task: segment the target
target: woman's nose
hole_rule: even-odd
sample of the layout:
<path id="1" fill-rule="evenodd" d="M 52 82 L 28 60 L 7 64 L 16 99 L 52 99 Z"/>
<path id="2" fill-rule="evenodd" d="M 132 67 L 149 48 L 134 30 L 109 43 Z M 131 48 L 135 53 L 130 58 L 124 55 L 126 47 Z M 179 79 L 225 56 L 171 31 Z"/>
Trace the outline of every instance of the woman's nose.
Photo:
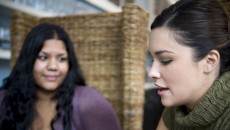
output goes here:
<path id="1" fill-rule="evenodd" d="M 48 67 L 47 65 L 48 69 L 49 70 L 57 70 L 57 62 L 55 58 L 51 59 L 50 59 L 48 63 Z"/>
<path id="2" fill-rule="evenodd" d="M 148 73 L 148 76 L 153 79 L 154 79 L 155 82 L 155 79 L 159 79 L 161 75 L 160 74 L 158 67 L 156 65 L 152 64 L 151 68 Z"/>

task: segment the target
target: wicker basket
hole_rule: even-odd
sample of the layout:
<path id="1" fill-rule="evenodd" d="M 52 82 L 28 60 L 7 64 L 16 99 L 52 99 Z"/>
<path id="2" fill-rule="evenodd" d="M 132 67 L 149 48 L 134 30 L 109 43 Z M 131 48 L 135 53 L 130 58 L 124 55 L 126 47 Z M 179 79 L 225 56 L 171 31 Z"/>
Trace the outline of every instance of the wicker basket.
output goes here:
<path id="1" fill-rule="evenodd" d="M 39 18 L 20 12 L 14 13 L 11 17 L 11 35 L 12 49 L 11 66 L 14 65 L 20 51 L 25 35 L 29 32 L 31 28 L 39 23 L 52 23 L 63 27 L 69 34 L 74 44 L 75 51 L 88 85 L 93 86 L 112 104 L 120 120 L 123 130 L 142 130 L 142 124 L 143 111 L 144 97 L 145 67 L 147 36 L 148 14 L 135 4 L 127 4 L 123 6 L 123 11 L 120 13 L 108 13 L 85 15 L 77 15 L 57 17 L 47 18 Z"/>

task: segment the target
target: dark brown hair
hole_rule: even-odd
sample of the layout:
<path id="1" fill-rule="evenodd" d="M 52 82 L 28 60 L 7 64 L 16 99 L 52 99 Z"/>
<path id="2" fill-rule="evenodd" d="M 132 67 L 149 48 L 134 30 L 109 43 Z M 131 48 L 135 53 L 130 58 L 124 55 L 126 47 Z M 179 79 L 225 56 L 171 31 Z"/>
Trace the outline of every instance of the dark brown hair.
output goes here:
<path id="1" fill-rule="evenodd" d="M 221 63 L 220 74 L 230 70 L 230 40 L 227 14 L 226 13 L 223 8 L 217 0 L 180 0 L 166 9 L 162 11 L 162 12 L 154 21 L 151 26 L 151 30 L 160 27 L 165 27 L 171 30 L 175 37 L 176 41 L 180 44 L 193 48 L 193 56 L 194 60 L 198 61 L 202 59 L 212 50 L 217 50 L 220 54 L 220 59 Z"/>

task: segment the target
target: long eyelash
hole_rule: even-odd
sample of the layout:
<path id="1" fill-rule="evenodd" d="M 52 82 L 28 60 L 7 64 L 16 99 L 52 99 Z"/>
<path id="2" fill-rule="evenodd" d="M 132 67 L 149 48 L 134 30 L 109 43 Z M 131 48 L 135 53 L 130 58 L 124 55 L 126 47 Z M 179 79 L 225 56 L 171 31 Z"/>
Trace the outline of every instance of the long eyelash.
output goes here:
<path id="1" fill-rule="evenodd" d="M 65 61 L 69 59 L 65 57 L 64 57 L 58 59 L 61 61 Z"/>
<path id="2" fill-rule="evenodd" d="M 172 61 L 173 60 L 169 60 L 165 61 L 161 61 L 161 62 L 163 65 L 167 65 L 171 63 Z"/>
<path id="3" fill-rule="evenodd" d="M 47 59 L 47 56 L 38 56 L 37 58 L 41 60 L 43 60 Z"/>

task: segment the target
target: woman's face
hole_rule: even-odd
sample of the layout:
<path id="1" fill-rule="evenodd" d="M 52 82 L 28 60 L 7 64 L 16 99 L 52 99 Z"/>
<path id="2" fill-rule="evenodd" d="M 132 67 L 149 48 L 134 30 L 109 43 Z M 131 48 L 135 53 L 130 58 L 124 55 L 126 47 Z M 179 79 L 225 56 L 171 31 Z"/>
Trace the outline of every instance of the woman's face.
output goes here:
<path id="1" fill-rule="evenodd" d="M 63 42 L 63 41 L 55 39 L 49 39 L 51 40 L 46 40 L 41 50 L 38 55 L 34 65 L 33 71 L 33 75 L 36 83 L 38 87 L 44 91 L 53 91 L 57 89 L 63 82 L 68 72 L 69 67 L 68 60 L 68 54 L 64 43 Z"/>
<path id="2" fill-rule="evenodd" d="M 203 86 L 205 85 L 203 69 L 203 60 L 196 62 L 193 60 L 192 53 L 192 48 L 182 45 L 176 42 L 172 33 L 166 28 L 160 27 L 162 28 L 157 28 L 151 31 L 150 38 L 149 50 L 152 57 L 153 62 L 151 68 L 149 72 L 149 76 L 153 79 L 154 85 L 160 87 L 158 93 L 161 97 L 162 104 L 167 107 L 181 105 L 185 105 L 189 107 L 193 107 L 196 103 L 202 96 L 206 90 Z"/>

